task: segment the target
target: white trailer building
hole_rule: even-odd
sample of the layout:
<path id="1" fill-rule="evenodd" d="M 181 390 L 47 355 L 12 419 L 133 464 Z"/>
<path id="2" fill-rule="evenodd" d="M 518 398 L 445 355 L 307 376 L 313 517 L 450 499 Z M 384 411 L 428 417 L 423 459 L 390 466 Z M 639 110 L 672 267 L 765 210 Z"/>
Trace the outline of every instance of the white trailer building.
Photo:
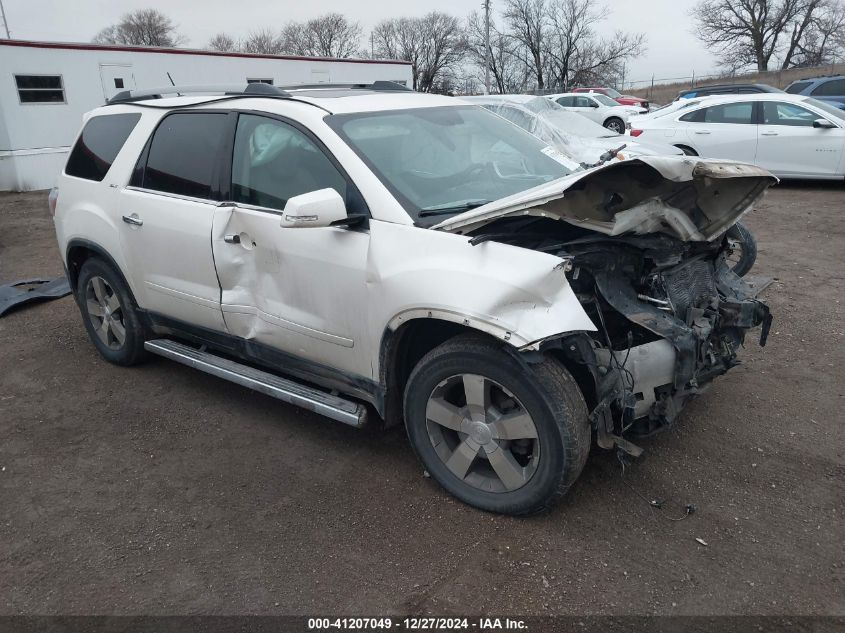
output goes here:
<path id="1" fill-rule="evenodd" d="M 178 85 L 212 85 L 260 82 L 282 85 L 325 83 L 371 83 L 380 79 L 411 85 L 411 65 L 400 61 L 336 59 L 212 52 L 199 50 L 132 47 L 104 45 L 0 40 L 0 191 L 20 191 L 44 189 L 52 186 L 81 125 L 82 115 L 123 90 L 167 86 L 173 82 Z"/>

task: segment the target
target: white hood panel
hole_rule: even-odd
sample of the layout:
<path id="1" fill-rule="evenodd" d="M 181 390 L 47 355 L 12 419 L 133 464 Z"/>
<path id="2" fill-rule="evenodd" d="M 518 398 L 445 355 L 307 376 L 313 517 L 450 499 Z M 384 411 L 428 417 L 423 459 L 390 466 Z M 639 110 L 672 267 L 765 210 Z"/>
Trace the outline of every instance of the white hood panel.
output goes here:
<path id="1" fill-rule="evenodd" d="M 639 234 L 662 232 L 686 241 L 709 241 L 718 237 L 750 209 L 777 179 L 764 169 L 749 164 L 693 157 L 657 156 L 642 156 L 636 159 L 610 163 L 601 167 L 572 175 L 493 202 L 453 217 L 431 228 L 463 234 L 500 218 L 521 215 L 550 217 L 608 235 Z"/>

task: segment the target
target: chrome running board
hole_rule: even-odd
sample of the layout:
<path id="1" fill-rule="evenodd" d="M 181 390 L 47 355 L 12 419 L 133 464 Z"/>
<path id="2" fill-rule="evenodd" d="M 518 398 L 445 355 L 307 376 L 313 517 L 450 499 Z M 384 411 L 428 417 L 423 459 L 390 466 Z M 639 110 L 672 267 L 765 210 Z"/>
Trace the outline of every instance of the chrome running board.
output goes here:
<path id="1" fill-rule="evenodd" d="M 231 360 L 223 358 L 170 339 L 156 339 L 145 342 L 145 348 L 150 352 L 286 402 L 315 412 L 329 418 L 356 427 L 362 427 L 366 421 L 367 412 L 365 406 L 325 392 Z"/>

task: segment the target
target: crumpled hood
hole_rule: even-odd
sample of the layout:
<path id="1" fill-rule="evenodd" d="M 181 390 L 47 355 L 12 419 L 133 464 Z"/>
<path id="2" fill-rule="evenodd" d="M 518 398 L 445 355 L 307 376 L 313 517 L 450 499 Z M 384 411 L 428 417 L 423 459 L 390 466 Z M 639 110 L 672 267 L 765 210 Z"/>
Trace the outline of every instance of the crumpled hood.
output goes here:
<path id="1" fill-rule="evenodd" d="M 778 181 L 767 171 L 754 165 L 723 160 L 668 156 L 642 156 L 631 160 L 612 162 L 601 167 L 574 174 L 490 203 L 445 220 L 431 228 L 457 233 L 466 233 L 502 217 L 528 215 L 554 218 L 608 235 L 666 233 L 687 241 L 712 241 L 730 227 L 761 198 L 767 188 Z"/>

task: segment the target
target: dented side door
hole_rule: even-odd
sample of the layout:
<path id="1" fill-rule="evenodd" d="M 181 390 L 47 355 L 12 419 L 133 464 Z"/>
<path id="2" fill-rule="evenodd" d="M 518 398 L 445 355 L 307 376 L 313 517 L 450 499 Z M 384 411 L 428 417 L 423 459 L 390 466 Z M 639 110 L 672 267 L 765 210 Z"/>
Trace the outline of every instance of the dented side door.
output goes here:
<path id="1" fill-rule="evenodd" d="M 371 374 L 370 357 L 361 358 L 368 345 L 362 339 L 366 321 L 366 271 L 369 231 L 332 227 L 289 228 L 281 226 L 282 213 L 289 199 L 318 189 L 333 188 L 346 200 L 357 200 L 357 190 L 319 140 L 305 128 L 290 119 L 242 112 L 238 116 L 232 150 L 229 201 L 217 208 L 212 228 L 212 247 L 221 293 L 221 309 L 229 334 L 265 345 L 308 361 L 366 377 Z"/>
<path id="2" fill-rule="evenodd" d="M 366 266 L 370 233 L 339 228 L 281 228 L 280 215 L 270 210 L 237 205 L 218 208 L 214 220 L 212 245 L 221 291 L 221 308 L 228 332 L 238 337 L 261 343 L 305 359 L 359 375 L 369 375 L 369 358 L 359 358 L 368 345 L 361 340 L 367 324 L 366 283 Z"/>

